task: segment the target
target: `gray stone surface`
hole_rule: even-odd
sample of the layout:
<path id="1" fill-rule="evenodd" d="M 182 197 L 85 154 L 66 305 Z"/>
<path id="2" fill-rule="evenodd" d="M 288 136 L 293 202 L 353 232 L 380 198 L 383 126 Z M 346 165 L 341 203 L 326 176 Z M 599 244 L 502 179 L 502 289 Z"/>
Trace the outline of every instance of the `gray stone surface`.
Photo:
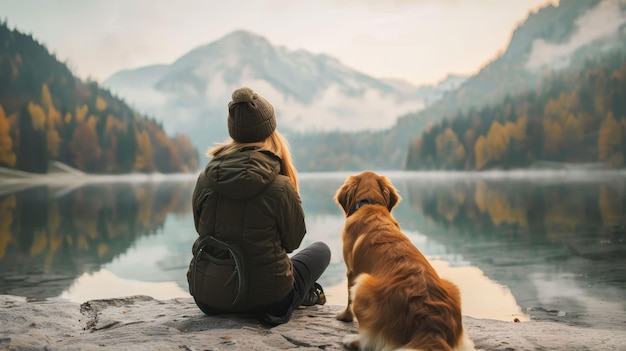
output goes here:
<path id="1" fill-rule="evenodd" d="M 0 349 L 5 350 L 235 350 L 344 350 L 341 341 L 345 333 L 356 333 L 356 324 L 339 322 L 333 316 L 343 307 L 331 305 L 307 307 L 295 311 L 292 319 L 289 323 L 272 328 L 261 325 L 256 320 L 228 315 L 213 317 L 205 316 L 189 298 L 159 301 L 147 296 L 133 296 L 119 299 L 93 300 L 80 304 L 60 300 L 27 302 L 25 298 L 3 295 L 0 299 Z M 535 321 L 516 323 L 465 317 L 464 321 L 466 329 L 478 348 L 491 350 L 626 350 L 626 333 L 623 328 L 614 330 L 602 330 L 576 327 L 550 322 Z"/>

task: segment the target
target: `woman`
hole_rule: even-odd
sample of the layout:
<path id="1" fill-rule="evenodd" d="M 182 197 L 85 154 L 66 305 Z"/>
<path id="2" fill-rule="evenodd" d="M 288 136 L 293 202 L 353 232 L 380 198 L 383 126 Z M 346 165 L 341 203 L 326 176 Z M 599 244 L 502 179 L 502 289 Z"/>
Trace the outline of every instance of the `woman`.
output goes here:
<path id="1" fill-rule="evenodd" d="M 223 313 L 255 313 L 263 323 L 275 325 L 287 322 L 293 309 L 301 305 L 323 304 L 325 300 L 321 287 L 316 282 L 329 264 L 331 252 L 325 243 L 317 242 L 303 249 L 291 258 L 287 255 L 298 248 L 306 232 L 304 216 L 298 191 L 298 181 L 287 142 L 276 129 L 276 120 L 272 104 L 248 88 L 234 90 L 229 106 L 228 130 L 232 140 L 208 151 L 207 155 L 212 158 L 198 178 L 193 197 L 193 212 L 196 229 L 199 235 L 192 248 L 193 257 L 187 275 L 190 291 L 200 309 L 208 315 Z"/>

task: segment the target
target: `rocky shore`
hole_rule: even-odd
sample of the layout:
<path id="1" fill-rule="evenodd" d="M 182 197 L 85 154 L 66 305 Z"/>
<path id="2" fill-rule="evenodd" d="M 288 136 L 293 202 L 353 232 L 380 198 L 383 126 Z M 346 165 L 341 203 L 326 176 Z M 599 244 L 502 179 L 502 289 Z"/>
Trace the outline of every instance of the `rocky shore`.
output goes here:
<path id="1" fill-rule="evenodd" d="M 209 317 L 202 314 L 190 298 L 159 301 L 147 296 L 133 296 L 117 299 L 91 300 L 81 304 L 61 300 L 29 301 L 22 297 L 2 295 L 0 299 L 0 349 L 5 350 L 245 350 L 345 350 L 341 343 L 344 334 L 356 332 L 356 324 L 339 322 L 333 316 L 343 307 L 334 305 L 306 307 L 296 311 L 289 323 L 272 328 L 265 327 L 252 319 L 227 315 L 216 317 Z M 623 324 L 614 330 L 601 330 L 569 326 L 552 322 L 533 321 L 518 323 L 464 317 L 465 328 L 478 348 L 486 350 L 626 350 L 626 335 Z"/>

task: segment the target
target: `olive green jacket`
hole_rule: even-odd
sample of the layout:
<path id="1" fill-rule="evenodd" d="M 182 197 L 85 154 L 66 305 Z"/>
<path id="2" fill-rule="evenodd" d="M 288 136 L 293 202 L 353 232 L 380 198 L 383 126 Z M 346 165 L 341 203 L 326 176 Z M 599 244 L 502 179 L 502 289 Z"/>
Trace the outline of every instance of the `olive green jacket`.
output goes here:
<path id="1" fill-rule="evenodd" d="M 187 276 L 191 293 L 197 300 L 212 308 L 227 311 L 242 311 L 270 304 L 284 299 L 293 288 L 294 281 L 292 264 L 287 254 L 298 248 L 306 232 L 305 223 L 300 197 L 287 176 L 281 174 L 281 159 L 273 153 L 253 147 L 246 147 L 232 154 L 214 157 L 199 176 L 193 195 L 193 212 L 196 229 L 199 235 L 191 251 L 198 259 L 195 267 L 193 258 Z M 233 280 L 233 265 L 224 251 L 214 249 L 206 254 L 207 249 L 196 255 L 205 236 L 212 236 L 224 242 L 236 245 L 243 253 L 247 274 L 247 292 L 236 305 L 232 304 L 238 288 Z"/>

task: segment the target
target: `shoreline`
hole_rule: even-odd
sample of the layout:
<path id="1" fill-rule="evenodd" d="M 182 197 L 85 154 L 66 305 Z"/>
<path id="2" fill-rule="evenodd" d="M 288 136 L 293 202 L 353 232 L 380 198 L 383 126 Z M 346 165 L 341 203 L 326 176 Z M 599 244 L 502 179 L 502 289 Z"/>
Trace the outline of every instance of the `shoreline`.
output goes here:
<path id="1" fill-rule="evenodd" d="M 151 297 L 142 295 L 113 299 L 91 300 L 81 304 L 62 300 L 28 302 L 26 298 L 8 295 L 0 295 L 0 305 L 3 311 L 0 315 L 0 345 L 4 349 L 22 350 L 31 349 L 62 350 L 122 350 L 137 349 L 139 344 L 144 349 L 177 350 L 301 350 L 345 350 L 341 343 L 343 336 L 357 331 L 356 323 L 339 322 L 333 317 L 344 307 L 336 305 L 312 306 L 296 310 L 290 322 L 271 328 L 261 325 L 254 319 L 230 315 L 206 316 L 197 307 L 191 298 L 181 298 L 166 300 L 156 300 Z M 575 327 L 552 322 L 529 321 L 516 323 L 485 319 L 478 319 L 464 316 L 463 320 L 466 331 L 478 349 L 489 350 L 525 351 L 536 350 L 624 350 L 626 336 L 621 325 L 612 330 Z"/>

